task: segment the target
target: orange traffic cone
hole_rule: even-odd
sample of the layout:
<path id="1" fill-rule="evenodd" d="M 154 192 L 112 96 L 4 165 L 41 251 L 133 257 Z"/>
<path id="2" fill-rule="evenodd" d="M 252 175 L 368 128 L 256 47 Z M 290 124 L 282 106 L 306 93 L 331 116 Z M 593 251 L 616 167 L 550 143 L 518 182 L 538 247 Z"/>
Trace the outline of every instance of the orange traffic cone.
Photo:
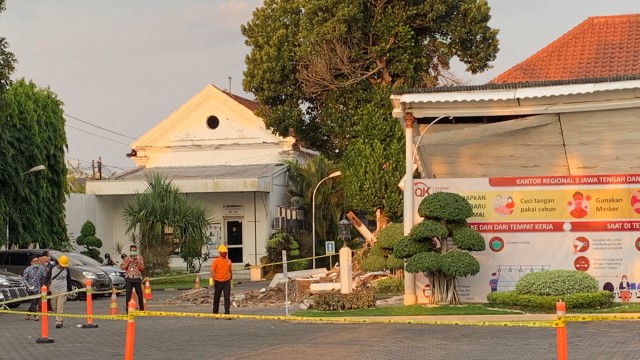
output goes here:
<path id="1" fill-rule="evenodd" d="M 138 310 L 139 310 L 139 302 L 137 297 L 137 293 L 134 289 L 132 292 L 131 300 L 133 300 L 134 301 L 136 306 L 135 309 Z"/>
<path id="2" fill-rule="evenodd" d="M 110 302 L 109 311 L 109 315 L 118 315 L 117 301 L 117 297 L 116 290 L 112 288 L 112 292 Z"/>
<path id="3" fill-rule="evenodd" d="M 145 301 L 146 300 L 151 300 L 152 298 L 152 294 L 151 289 L 150 282 L 148 278 L 146 278 L 144 285 L 143 292 Z"/>
<path id="4" fill-rule="evenodd" d="M 200 275 L 201 274 L 197 273 L 195 278 L 194 289 L 199 289 L 200 287 Z"/>

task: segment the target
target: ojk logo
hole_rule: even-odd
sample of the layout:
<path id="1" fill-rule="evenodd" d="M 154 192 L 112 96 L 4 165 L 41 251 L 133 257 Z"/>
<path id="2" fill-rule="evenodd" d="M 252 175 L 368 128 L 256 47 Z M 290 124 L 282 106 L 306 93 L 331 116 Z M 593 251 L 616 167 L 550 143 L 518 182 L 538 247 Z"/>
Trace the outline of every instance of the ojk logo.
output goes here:
<path id="1" fill-rule="evenodd" d="M 431 195 L 431 189 L 426 183 L 419 181 L 418 182 L 414 182 L 414 196 L 419 197 L 425 197 L 429 195 Z"/>

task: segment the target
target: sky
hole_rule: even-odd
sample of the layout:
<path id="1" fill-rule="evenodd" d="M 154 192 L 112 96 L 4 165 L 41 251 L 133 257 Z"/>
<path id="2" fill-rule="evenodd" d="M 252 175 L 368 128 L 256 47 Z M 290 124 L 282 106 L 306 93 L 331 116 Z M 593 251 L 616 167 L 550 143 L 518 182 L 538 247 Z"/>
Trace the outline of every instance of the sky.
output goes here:
<path id="1" fill-rule="evenodd" d="M 88 170 L 92 161 L 102 157 L 106 176 L 135 166 L 126 156 L 132 142 L 166 117 L 209 83 L 226 90 L 230 85 L 232 93 L 252 99 L 253 95 L 242 91 L 242 74 L 245 69 L 244 59 L 250 49 L 245 45 L 239 26 L 247 23 L 263 0 L 121 0 L 99 1 L 75 0 L 6 0 L 7 10 L 0 15 L 0 35 L 6 38 L 18 60 L 14 78 L 27 78 L 42 87 L 49 87 L 65 104 L 67 138 L 69 146 L 67 159 Z M 492 17 L 489 25 L 499 30 L 500 50 L 491 70 L 475 76 L 465 73 L 463 65 L 452 65 L 453 73 L 466 84 L 482 84 L 530 56 L 590 16 L 640 13 L 640 0 L 489 0 Z"/>

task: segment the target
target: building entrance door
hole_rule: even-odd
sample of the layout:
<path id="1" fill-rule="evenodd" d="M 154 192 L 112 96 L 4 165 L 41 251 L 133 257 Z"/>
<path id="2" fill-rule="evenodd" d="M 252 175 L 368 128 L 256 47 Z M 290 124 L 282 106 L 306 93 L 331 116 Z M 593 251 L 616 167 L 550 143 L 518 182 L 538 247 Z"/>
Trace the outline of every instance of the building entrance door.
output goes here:
<path id="1" fill-rule="evenodd" d="M 243 245 L 242 224 L 242 220 L 225 220 L 227 246 L 229 251 L 228 256 L 232 263 L 242 263 L 244 258 L 243 255 Z"/>

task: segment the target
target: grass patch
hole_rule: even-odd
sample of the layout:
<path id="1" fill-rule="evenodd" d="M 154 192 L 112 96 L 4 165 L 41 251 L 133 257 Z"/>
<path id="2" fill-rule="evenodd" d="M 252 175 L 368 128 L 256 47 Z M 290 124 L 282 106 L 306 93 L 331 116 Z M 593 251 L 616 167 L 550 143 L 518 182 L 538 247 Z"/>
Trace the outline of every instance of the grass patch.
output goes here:
<path id="1" fill-rule="evenodd" d="M 578 310 L 567 309 L 567 313 L 640 313 L 640 303 L 612 303 L 610 306 L 601 308 L 589 309 L 576 309 Z"/>
<path id="2" fill-rule="evenodd" d="M 371 309 L 365 309 L 346 311 L 330 311 L 302 310 L 295 312 L 294 316 L 309 317 L 360 317 L 383 316 L 420 316 L 465 315 L 510 315 L 521 312 L 512 310 L 489 308 L 485 306 L 477 304 L 469 304 L 471 305 L 450 306 L 452 305 L 433 306 L 431 307 L 422 305 L 398 306 L 388 306 Z"/>

